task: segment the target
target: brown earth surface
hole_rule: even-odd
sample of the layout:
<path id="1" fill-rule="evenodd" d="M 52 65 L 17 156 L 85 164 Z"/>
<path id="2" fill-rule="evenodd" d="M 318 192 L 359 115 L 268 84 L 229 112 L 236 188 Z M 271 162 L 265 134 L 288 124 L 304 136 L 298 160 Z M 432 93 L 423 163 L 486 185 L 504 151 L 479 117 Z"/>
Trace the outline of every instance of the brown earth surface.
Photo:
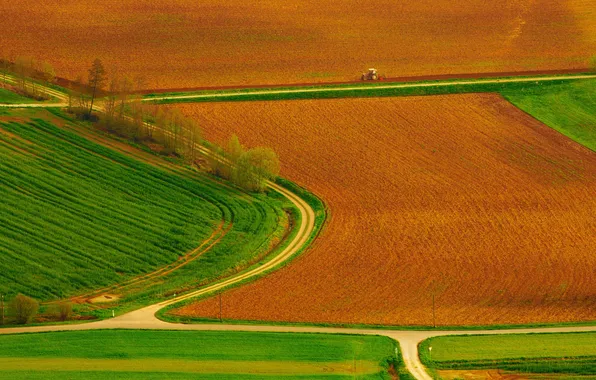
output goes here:
<path id="1" fill-rule="evenodd" d="M 455 380 L 459 379 L 474 380 L 494 379 L 505 380 L 516 380 L 529 379 L 531 374 L 525 374 L 509 373 L 499 370 L 494 369 L 492 370 L 436 370 L 442 380 Z M 558 376 L 552 376 L 556 378 Z"/>
<path id="2" fill-rule="evenodd" d="M 491 93 L 424 97 L 184 104 L 178 106 L 184 113 L 198 118 L 207 139 L 222 143 L 234 132 L 248 145 L 271 145 L 279 154 L 282 164 L 282 175 L 307 187 L 326 201 L 330 216 L 325 230 L 312 249 L 288 266 L 265 278 L 223 294 L 223 315 L 225 319 L 406 325 L 432 323 L 432 293 L 436 295 L 436 320 L 438 325 L 579 321 L 596 319 L 596 251 L 595 218 L 596 155 L 520 111 L 500 97 Z M 218 317 L 218 300 L 213 298 L 181 308 L 177 313 L 189 316 Z"/>
<path id="3" fill-rule="evenodd" d="M 18 56 L 28 56 L 49 61 L 60 76 L 73 79 L 86 72 L 94 58 L 100 57 L 108 68 L 147 77 L 146 88 L 187 88 L 191 87 L 343 81 L 356 79 L 369 67 L 376 67 L 383 76 L 396 77 L 448 74 L 585 68 L 596 51 L 596 20 L 593 0 L 506 0 L 493 2 L 482 0 L 411 0 L 405 1 L 383 0 L 374 2 L 350 0 L 332 1 L 299 0 L 288 2 L 269 0 L 254 2 L 231 0 L 216 3 L 204 0 L 175 0 L 158 2 L 147 0 L 110 0 L 90 2 L 82 0 L 33 2 L 29 0 L 3 1 L 0 28 L 0 55 L 13 59 Z"/>

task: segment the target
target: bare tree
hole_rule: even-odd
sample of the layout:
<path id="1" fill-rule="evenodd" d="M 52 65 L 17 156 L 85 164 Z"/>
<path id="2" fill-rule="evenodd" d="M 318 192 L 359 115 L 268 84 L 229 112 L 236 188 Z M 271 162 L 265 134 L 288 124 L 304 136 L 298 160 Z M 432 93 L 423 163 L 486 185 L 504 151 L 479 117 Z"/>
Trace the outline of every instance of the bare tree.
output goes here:
<path id="1" fill-rule="evenodd" d="M 56 75 L 55 72 L 54 68 L 49 63 L 45 61 L 41 63 L 41 74 L 42 72 L 43 79 L 47 84 L 51 84 L 54 83 Z"/>
<path id="2" fill-rule="evenodd" d="M 89 107 L 90 100 L 89 96 L 83 88 L 84 86 L 83 79 L 82 75 L 79 75 L 75 80 L 73 84 L 73 96 L 77 94 L 78 106 L 81 108 L 86 112 Z M 79 90 L 80 91 L 75 91 L 74 88 L 78 88 Z"/>
<path id="3" fill-rule="evenodd" d="M 195 120 L 188 118 L 184 118 L 183 129 L 184 139 L 186 147 L 184 155 L 187 161 L 191 164 L 195 162 L 197 151 L 198 146 L 201 142 L 201 132 L 199 127 Z"/>
<path id="4" fill-rule="evenodd" d="M 101 61 L 97 57 L 93 63 L 90 69 L 89 68 L 88 82 L 91 92 L 91 100 L 88 115 L 90 119 L 95 98 L 98 90 L 101 90 L 104 86 L 107 79 L 105 70 Z"/>
<path id="5" fill-rule="evenodd" d="M 131 98 L 131 94 L 134 88 L 134 82 L 130 77 L 125 75 L 120 79 L 119 90 L 119 117 L 123 117 L 128 100 Z"/>
<path id="6" fill-rule="evenodd" d="M 107 97 L 104 105 L 105 109 L 105 112 L 108 123 L 112 122 L 115 116 L 116 106 L 116 102 L 119 96 L 121 82 L 115 73 L 111 78 L 108 91 L 109 93 Z"/>
<path id="7" fill-rule="evenodd" d="M 30 74 L 30 67 L 29 69 L 30 58 L 20 56 L 15 59 L 14 69 L 16 76 L 16 80 L 17 78 L 16 84 L 17 88 L 23 92 L 23 93 L 27 93 L 26 83 L 27 79 Z"/>

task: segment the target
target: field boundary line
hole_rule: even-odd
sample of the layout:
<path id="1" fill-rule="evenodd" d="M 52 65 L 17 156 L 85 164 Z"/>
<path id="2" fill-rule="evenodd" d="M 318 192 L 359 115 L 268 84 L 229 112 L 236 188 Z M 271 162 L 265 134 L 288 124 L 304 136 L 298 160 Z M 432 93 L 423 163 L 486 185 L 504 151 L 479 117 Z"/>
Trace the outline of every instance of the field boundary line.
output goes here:
<path id="1" fill-rule="evenodd" d="M 516 78 L 505 78 L 468 80 L 452 80 L 418 83 L 401 83 L 382 85 L 363 85 L 347 87 L 343 87 L 301 88 L 299 87 L 281 90 L 274 89 L 270 90 L 245 91 L 241 92 L 236 91 L 220 92 L 212 94 L 188 94 L 182 93 L 177 95 L 154 96 L 142 98 L 141 101 L 146 102 L 150 102 L 166 100 L 189 99 L 201 99 L 237 97 L 242 97 L 258 95 L 266 95 L 289 94 L 312 93 L 346 92 L 357 91 L 384 90 L 406 88 L 416 88 L 439 87 L 466 85 L 493 84 L 506 83 L 517 83 L 538 82 L 566 80 L 592 79 L 596 78 L 596 74 L 583 74 L 581 75 L 551 76 L 540 76 Z"/>

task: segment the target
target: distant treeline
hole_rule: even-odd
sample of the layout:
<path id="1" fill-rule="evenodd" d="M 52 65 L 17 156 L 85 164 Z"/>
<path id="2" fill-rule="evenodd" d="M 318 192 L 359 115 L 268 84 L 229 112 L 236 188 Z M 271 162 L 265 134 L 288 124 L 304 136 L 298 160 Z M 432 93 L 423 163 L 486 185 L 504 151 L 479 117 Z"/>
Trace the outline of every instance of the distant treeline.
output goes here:
<path id="1" fill-rule="evenodd" d="M 192 165 L 196 163 L 201 150 L 205 151 L 201 130 L 196 120 L 184 116 L 179 109 L 170 106 L 147 104 L 141 101 L 142 96 L 134 93 L 146 87 L 146 81 L 142 76 L 133 77 L 113 71 L 109 76 L 100 59 L 95 59 L 85 76 L 81 75 L 73 81 L 66 82 L 65 89 L 68 96 L 68 111 L 82 120 L 86 120 L 109 132 L 150 146 L 161 154 L 180 157 L 188 164 Z M 280 166 L 279 160 L 273 149 L 261 147 L 246 149 L 242 146 L 236 136 L 232 136 L 227 148 L 216 147 L 207 156 L 210 170 L 219 177 L 229 180 L 238 186 L 249 191 L 264 191 L 267 180 L 273 179 L 279 174 Z M 26 96 L 41 100 L 50 98 L 40 90 L 40 84 L 50 85 L 55 83 L 56 75 L 51 65 L 45 62 L 25 57 L 16 58 L 14 63 L 5 57 L 0 56 L 0 72 L 4 84 L 8 87 L 7 74 L 16 77 L 16 83 L 9 88 Z M 93 109 L 103 111 L 97 115 Z"/>
<path id="2" fill-rule="evenodd" d="M 22 95 L 38 100 L 45 100 L 50 98 L 39 90 L 39 83 L 46 84 L 52 84 L 55 80 L 55 72 L 53 68 L 49 63 L 29 57 L 19 56 L 12 62 L 5 57 L 0 56 L 0 74 L 2 86 Z M 16 80 L 14 84 L 8 84 L 7 77 L 9 74 L 14 76 Z"/>

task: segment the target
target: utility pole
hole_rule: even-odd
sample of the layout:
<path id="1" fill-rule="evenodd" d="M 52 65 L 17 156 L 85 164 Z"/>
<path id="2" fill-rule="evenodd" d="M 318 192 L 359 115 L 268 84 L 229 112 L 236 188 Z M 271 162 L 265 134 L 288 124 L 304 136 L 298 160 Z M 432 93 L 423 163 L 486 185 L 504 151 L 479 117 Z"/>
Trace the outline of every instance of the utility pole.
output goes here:
<path id="1" fill-rule="evenodd" d="M 432 297 L 432 305 L 433 323 L 433 328 L 436 328 L 436 323 L 435 306 L 435 296 L 433 292 Z"/>
<path id="2" fill-rule="evenodd" d="M 219 293 L 219 315 L 220 323 L 222 323 L 222 293 Z"/>

